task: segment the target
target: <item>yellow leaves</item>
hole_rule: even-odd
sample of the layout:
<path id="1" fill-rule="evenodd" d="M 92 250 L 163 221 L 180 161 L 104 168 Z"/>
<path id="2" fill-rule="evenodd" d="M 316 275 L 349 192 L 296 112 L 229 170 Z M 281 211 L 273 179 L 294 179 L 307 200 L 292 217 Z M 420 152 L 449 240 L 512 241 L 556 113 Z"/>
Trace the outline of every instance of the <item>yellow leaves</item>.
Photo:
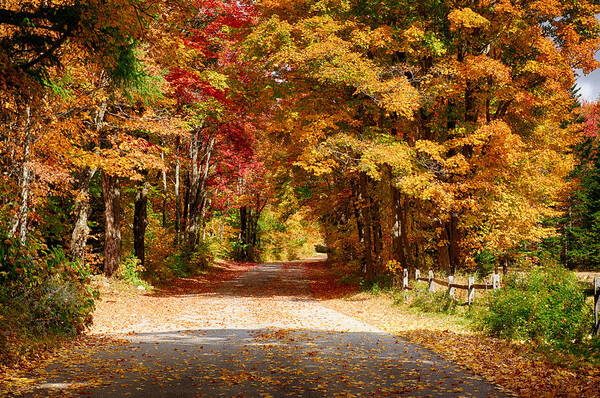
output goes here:
<path id="1" fill-rule="evenodd" d="M 346 12 L 350 10 L 350 2 L 347 0 L 319 0 L 314 3 L 310 8 L 310 12 L 328 12 L 332 10 L 342 12 Z"/>
<path id="2" fill-rule="evenodd" d="M 401 263 L 395 260 L 391 260 L 386 263 L 386 269 L 395 275 L 400 275 L 401 271 L 402 273 L 403 268 Z"/>
<path id="3" fill-rule="evenodd" d="M 490 21 L 485 18 L 479 14 L 473 11 L 470 7 L 460 9 L 456 9 L 450 12 L 448 18 L 450 22 L 450 27 L 452 31 L 455 31 L 463 29 L 471 30 L 476 29 L 487 29 L 490 25 Z"/>
<path id="4" fill-rule="evenodd" d="M 412 160 L 413 152 L 404 142 L 394 142 L 396 143 L 384 144 L 375 143 L 371 145 L 363 145 L 363 150 L 358 167 L 359 170 L 364 171 L 374 180 L 381 180 L 381 166 L 386 165 L 391 167 L 395 174 L 400 175 L 404 175 L 410 173 L 413 167 Z"/>
<path id="5" fill-rule="evenodd" d="M 415 144 L 415 149 L 418 153 L 422 153 L 427 155 L 433 159 L 439 162 L 443 162 L 443 157 L 446 152 L 446 148 L 442 145 L 432 141 L 428 140 L 418 140 Z"/>
<path id="6" fill-rule="evenodd" d="M 292 35 L 293 26 L 286 21 L 281 20 L 278 15 L 274 15 L 256 27 L 244 42 L 247 56 L 256 61 L 260 60 L 265 63 L 277 62 L 277 59 L 284 58 L 284 55 L 295 50 L 292 40 L 293 34 Z M 273 54 L 269 57 L 265 57 L 265 54 Z"/>
<path id="7" fill-rule="evenodd" d="M 334 159 L 324 157 L 324 154 L 316 150 L 313 150 L 303 154 L 298 161 L 294 162 L 294 165 L 300 167 L 306 171 L 316 176 L 320 176 L 332 173 L 338 164 Z"/>
<path id="8" fill-rule="evenodd" d="M 414 44 L 423 44 L 421 43 L 425 37 L 425 32 L 420 26 L 416 24 L 412 24 L 410 27 L 402 32 L 402 35 L 406 42 L 411 45 Z"/>
<path id="9" fill-rule="evenodd" d="M 390 47 L 394 46 L 393 31 L 391 27 L 387 26 L 381 26 L 373 30 L 365 28 L 356 29 L 352 31 L 350 40 L 354 44 L 362 48 L 371 50 L 380 49 L 386 49 L 391 52 Z"/>
<path id="10" fill-rule="evenodd" d="M 203 80 L 207 82 L 213 87 L 219 90 L 225 90 L 229 88 L 228 81 L 228 76 L 224 74 L 214 71 L 206 70 L 199 74 Z"/>
<path id="11" fill-rule="evenodd" d="M 306 117 L 307 125 L 301 128 L 302 139 L 306 141 L 310 145 L 316 145 L 330 133 L 334 133 L 338 131 L 341 124 L 351 125 L 356 122 L 351 116 L 344 112 L 340 112 L 329 115 L 324 115 L 320 114 L 316 115 L 310 115 Z"/>
<path id="12" fill-rule="evenodd" d="M 411 85 L 407 78 L 403 76 L 398 76 L 383 82 L 378 82 L 365 86 L 364 90 L 372 95 L 376 96 L 376 101 L 378 100 L 381 107 L 389 112 L 395 112 L 401 117 L 412 120 L 414 116 L 414 112 L 421 106 L 421 97 L 419 91 Z"/>
<path id="13" fill-rule="evenodd" d="M 459 154 L 453 156 L 443 161 L 444 168 L 450 173 L 457 175 L 466 175 L 471 169 L 469 162 L 464 155 L 459 153 Z"/>

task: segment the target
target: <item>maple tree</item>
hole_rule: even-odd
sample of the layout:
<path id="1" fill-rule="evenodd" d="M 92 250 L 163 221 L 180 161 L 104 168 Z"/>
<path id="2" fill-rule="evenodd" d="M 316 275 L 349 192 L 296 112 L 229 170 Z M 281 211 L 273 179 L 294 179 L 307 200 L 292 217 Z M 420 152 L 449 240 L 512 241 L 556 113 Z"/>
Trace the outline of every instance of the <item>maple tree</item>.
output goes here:
<path id="1" fill-rule="evenodd" d="M 270 126 L 272 134 L 287 134 L 293 147 L 288 150 L 290 160 L 321 181 L 319 194 L 313 196 L 316 212 L 326 219 L 328 243 L 336 253 L 363 263 L 369 276 L 381 272 L 386 261 L 397 258 L 405 267 L 422 266 L 452 270 L 473 263 L 473 253 L 490 249 L 505 264 L 524 242 L 538 242 L 552 232 L 541 221 L 552 215 L 565 186 L 563 180 L 574 163 L 567 150 L 576 140 L 577 125 L 562 125 L 570 116 L 572 100 L 569 91 L 574 82 L 573 67 L 590 71 L 598 65 L 592 56 L 598 47 L 598 6 L 591 2 L 520 3 L 483 1 L 472 4 L 439 1 L 413 2 L 306 2 L 262 1 L 257 5 L 265 18 L 246 41 L 250 58 L 273 76 L 270 93 L 277 100 L 279 115 Z M 347 247 L 362 247 L 358 252 Z"/>
<path id="2" fill-rule="evenodd" d="M 435 269 L 436 275 L 464 270 L 485 274 L 491 265 L 508 269 L 512 263 L 548 265 L 544 256 L 552 256 L 572 268 L 597 268 L 600 261 L 598 241 L 598 104 L 580 104 L 573 87 L 575 69 L 588 73 L 599 66 L 593 55 L 600 47 L 599 4 L 594 0 L 373 1 L 369 0 L 191 0 L 7 0 L 0 5 L 0 320 L 12 326 L 0 328 L 0 352 L 18 346 L 16 335 L 75 334 L 90 326 L 96 296 L 89 284 L 94 273 L 130 283 L 140 295 L 100 302 L 98 327 L 113 333 L 129 332 L 134 319 L 149 317 L 160 330 L 218 323 L 229 328 L 255 319 L 269 327 L 287 318 L 326 328 L 340 320 L 304 299 L 305 286 L 327 299 L 344 296 L 358 286 L 339 286 L 321 265 L 265 264 L 243 278 L 249 285 L 228 282 L 252 265 L 213 261 L 215 257 L 247 262 L 292 260 L 313 254 L 317 244 L 346 281 L 386 282 L 386 271 Z M 507 289 L 494 293 L 499 308 L 487 315 L 497 334 L 508 333 L 506 316 L 529 305 L 540 313 L 552 303 L 561 303 L 523 337 L 552 340 L 575 350 L 592 350 L 598 341 L 587 337 L 587 307 L 574 275 L 549 267 L 509 281 Z M 378 320 L 383 328 L 396 328 L 408 318 L 394 314 L 371 296 L 332 305 Z M 465 346 L 477 345 L 453 334 L 423 332 L 408 336 L 444 353 L 435 339 Z M 464 352 L 461 359 L 483 375 L 493 373 L 473 365 L 480 356 L 493 368 L 493 354 Z M 584 381 L 562 372 L 559 379 L 579 384 L 576 391 L 585 392 L 597 375 L 586 369 Z M 553 283 L 564 302 L 549 294 L 542 301 L 540 274 Z M 512 367 L 499 372 L 505 380 L 511 371 L 521 392 L 527 374 Z M 288 339 L 285 329 L 260 333 L 258 339 Z M 512 317 L 514 332 L 533 324 L 532 317 Z M 192 322 L 182 317 L 189 305 L 203 307 Z M 139 293 L 168 281 L 173 282 L 153 296 Z M 227 269 L 204 279 L 193 275 L 210 269 Z M 523 358 L 504 349 L 503 357 L 523 363 Z M 303 296 L 303 300 L 278 301 L 277 296 Z M 578 310 L 566 320 L 574 296 Z M 537 364 L 534 371 L 547 374 L 549 367 Z M 251 310 L 243 300 L 258 296 Z M 419 318 L 417 328 L 431 325 Z M 532 284 L 524 294 L 522 280 Z M 545 338 L 538 331 L 553 329 Z"/>

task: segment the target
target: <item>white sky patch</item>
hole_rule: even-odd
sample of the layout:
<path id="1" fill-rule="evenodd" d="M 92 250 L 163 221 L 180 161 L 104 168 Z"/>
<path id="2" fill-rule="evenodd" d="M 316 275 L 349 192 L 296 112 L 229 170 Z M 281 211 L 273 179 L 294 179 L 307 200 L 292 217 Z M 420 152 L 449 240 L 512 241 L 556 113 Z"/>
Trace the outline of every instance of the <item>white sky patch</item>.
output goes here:
<path id="1" fill-rule="evenodd" d="M 581 76 L 577 78 L 576 85 L 580 88 L 580 92 L 581 96 L 584 101 L 594 102 L 600 99 L 600 69 L 596 69 L 596 70 L 585 76 Z M 596 59 L 600 61 L 600 51 L 596 53 Z M 600 14 L 596 14 L 596 18 L 600 20 Z"/>
<path id="2" fill-rule="evenodd" d="M 577 85 L 580 89 L 580 93 L 583 100 L 592 102 L 596 101 L 600 99 L 600 69 L 596 69 L 596 70 L 585 76 L 580 76 L 577 80 Z M 600 59 L 600 51 L 596 55 L 596 59 Z"/>

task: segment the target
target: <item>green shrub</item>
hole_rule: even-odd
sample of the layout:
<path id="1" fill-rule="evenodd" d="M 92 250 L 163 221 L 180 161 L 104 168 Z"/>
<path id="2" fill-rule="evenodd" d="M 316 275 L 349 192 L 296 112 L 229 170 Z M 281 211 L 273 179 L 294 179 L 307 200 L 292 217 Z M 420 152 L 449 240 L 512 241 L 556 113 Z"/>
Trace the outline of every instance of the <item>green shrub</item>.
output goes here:
<path id="1" fill-rule="evenodd" d="M 214 259 L 213 254 L 213 244 L 209 241 L 201 241 L 197 244 L 195 252 L 192 255 L 189 261 L 188 268 L 188 274 L 196 274 L 207 269 Z"/>
<path id="2" fill-rule="evenodd" d="M 79 262 L 70 261 L 60 247 L 45 250 L 34 243 L 22 247 L 17 240 L 4 238 L 0 244 L 0 259 L 1 263 L 0 284 L 0 321 L 10 323 L 10 331 L 1 326 L 0 339 L 0 351 L 6 354 L 12 341 L 50 335 L 74 334 L 83 330 L 91 324 L 95 298 L 98 294 L 89 285 L 90 269 Z"/>
<path id="3" fill-rule="evenodd" d="M 158 280 L 166 280 L 171 278 L 175 276 L 178 277 L 184 277 L 188 275 L 188 263 L 184 254 L 180 252 L 178 252 L 171 255 L 165 260 L 168 266 L 168 273 L 166 269 L 164 269 L 162 274 L 158 276 Z"/>
<path id="4" fill-rule="evenodd" d="M 496 264 L 496 256 L 489 251 L 483 251 L 475 254 L 475 260 L 476 266 L 475 271 L 476 277 L 480 280 L 484 279 L 493 272 Z"/>
<path id="5" fill-rule="evenodd" d="M 131 255 L 124 258 L 120 263 L 116 273 L 117 278 L 137 287 L 142 286 L 146 289 L 150 289 L 151 287 L 147 282 L 142 279 L 141 275 L 146 269 L 141 265 L 141 261 L 133 255 Z"/>
<path id="6" fill-rule="evenodd" d="M 377 295 L 386 292 L 390 292 L 392 287 L 393 283 L 392 277 L 390 275 L 386 275 L 375 281 L 369 280 L 364 279 L 360 281 L 359 285 L 362 291 L 368 292 L 372 294 Z"/>
<path id="7" fill-rule="evenodd" d="M 512 274 L 505 278 L 505 287 L 490 295 L 481 314 L 477 319 L 479 326 L 494 336 L 518 339 L 530 339 L 534 341 L 552 345 L 572 344 L 577 341 L 581 341 L 590 331 L 592 317 L 590 308 L 586 304 L 582 289 L 573 273 L 559 266 L 554 265 L 544 268 L 536 268 L 524 275 Z"/>
<path id="8" fill-rule="evenodd" d="M 421 291 L 415 290 L 415 295 L 410 305 L 410 307 L 419 309 L 420 311 L 427 312 L 443 313 L 452 314 L 456 313 L 458 306 L 457 301 L 450 297 L 447 290 L 443 290 L 431 293 L 427 291 Z"/>

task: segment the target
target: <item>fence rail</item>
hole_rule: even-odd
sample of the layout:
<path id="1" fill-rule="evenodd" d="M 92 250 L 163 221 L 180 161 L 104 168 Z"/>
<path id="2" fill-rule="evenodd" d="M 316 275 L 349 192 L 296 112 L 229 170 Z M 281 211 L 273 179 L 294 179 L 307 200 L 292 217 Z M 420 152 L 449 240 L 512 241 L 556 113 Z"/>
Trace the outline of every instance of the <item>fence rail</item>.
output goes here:
<path id="1" fill-rule="evenodd" d="M 475 290 L 497 290 L 501 287 L 499 274 L 492 274 L 492 284 L 474 284 L 474 277 L 468 277 L 468 284 L 464 284 L 454 283 L 454 276 L 449 276 L 447 281 L 434 277 L 434 272 L 430 270 L 427 277 L 421 277 L 420 269 L 415 270 L 415 281 L 419 281 L 428 282 L 428 292 L 435 292 L 435 285 L 437 284 L 446 288 L 450 297 L 455 298 L 455 289 L 467 290 L 467 300 L 465 305 L 471 305 L 475 297 Z M 600 336 L 600 277 L 594 277 L 593 287 L 584 290 L 585 297 L 594 296 L 594 326 L 593 333 Z M 403 277 L 401 286 L 403 290 L 413 290 L 409 285 L 409 274 L 407 269 L 404 269 Z M 395 286 L 400 285 L 399 281 L 395 280 Z"/>

